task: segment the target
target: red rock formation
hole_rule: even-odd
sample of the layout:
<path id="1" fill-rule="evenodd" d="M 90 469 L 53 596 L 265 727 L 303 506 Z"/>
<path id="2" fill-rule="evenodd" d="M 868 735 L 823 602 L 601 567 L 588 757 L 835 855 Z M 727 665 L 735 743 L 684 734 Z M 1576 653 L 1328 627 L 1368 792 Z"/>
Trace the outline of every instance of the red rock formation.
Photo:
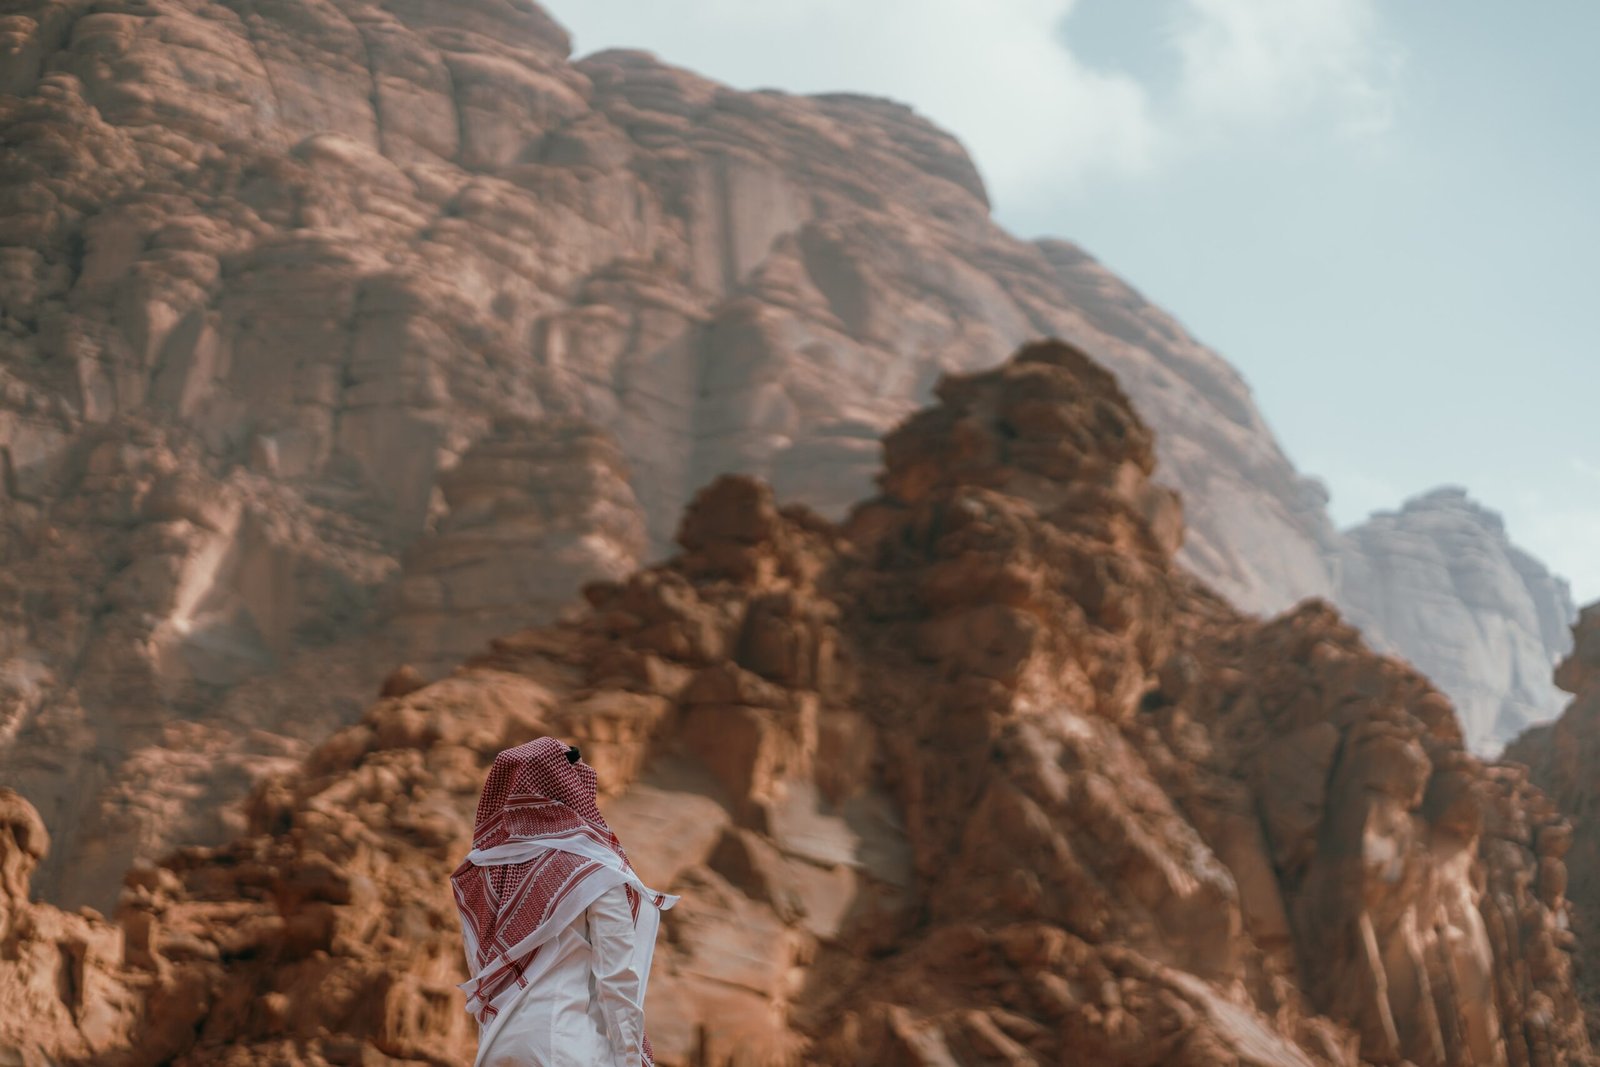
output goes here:
<path id="1" fill-rule="evenodd" d="M 1567 824 L 1513 769 L 1486 767 L 1464 751 L 1449 702 L 1398 662 L 1373 655 L 1328 606 L 1314 603 L 1267 623 L 1242 616 L 1172 564 L 1180 523 L 1174 495 L 1151 482 L 1153 439 L 1113 380 L 1074 348 L 1032 346 L 998 371 L 943 381 L 938 404 L 888 437 L 879 494 L 838 527 L 741 476 L 720 478 L 694 500 L 670 563 L 588 587 L 585 616 L 504 638 L 446 680 L 386 698 L 252 798 L 249 833 L 219 849 L 187 849 L 130 875 L 119 913 L 128 955 L 115 979 L 139 997 L 127 1049 L 100 1064 L 466 1063 L 474 1039 L 454 983 L 464 977 L 456 923 L 443 883 L 468 841 L 471 809 L 487 763 L 498 749 L 546 730 L 580 740 L 606 788 L 605 809 L 647 878 L 685 897 L 668 915 L 651 990 L 652 1031 L 664 1064 L 1055 1063 L 1210 1065 L 1593 1065 L 1572 985 L 1561 857 Z"/>
<path id="2" fill-rule="evenodd" d="M 1574 649 L 1556 670 L 1556 682 L 1575 697 L 1558 721 L 1528 731 L 1507 749 L 1506 758 L 1527 765 L 1530 779 L 1552 797 L 1573 824 L 1572 834 L 1551 834 L 1546 850 L 1556 861 L 1540 871 L 1540 888 L 1562 889 L 1578 904 L 1573 925 L 1579 941 L 1580 988 L 1589 1014 L 1591 1040 L 1600 1041 L 1600 957 L 1595 938 L 1600 935 L 1600 786 L 1595 769 L 1600 766 L 1600 603 L 1588 606 L 1573 627 Z"/>
<path id="3" fill-rule="evenodd" d="M 590 425 L 569 420 L 503 421 L 495 430 L 474 444 L 440 481 L 441 513 L 430 532 L 407 549 L 402 559 L 402 575 L 391 623 L 404 654 L 433 678 L 443 673 L 496 637 L 536 619 L 553 618 L 572 598 L 574 576 L 617 578 L 629 572 L 646 553 L 648 543 L 637 500 L 627 481 L 626 466 L 611 439 Z"/>
<path id="4" fill-rule="evenodd" d="M 106 905 L 128 861 L 237 832 L 243 788 L 351 720 L 397 660 L 432 669 L 493 627 L 538 623 L 587 578 L 614 577 L 640 561 L 641 529 L 661 552 L 690 493 L 721 471 L 748 470 L 836 518 L 868 489 L 880 434 L 919 405 L 942 371 L 985 368 L 1032 336 L 1068 336 L 1111 367 L 1160 435 L 1161 478 L 1185 492 L 1190 518 L 1185 560 L 1244 608 L 1278 610 L 1304 595 L 1334 593 L 1328 560 L 1339 551 L 1319 491 L 1285 459 L 1236 372 L 1072 245 L 1020 242 L 995 226 L 975 168 L 955 140 L 903 107 L 877 99 L 736 92 L 634 52 L 610 52 L 570 63 L 567 35 L 527 0 L 267 0 L 243 5 L 186 0 L 22 0 L 7 7 L 0 30 L 0 775 L 32 797 L 59 843 L 36 882 L 55 901 Z M 615 442 L 570 430 L 579 418 Z"/>
<path id="5" fill-rule="evenodd" d="M 122 932 L 91 910 L 76 915 L 29 902 L 29 881 L 40 860 L 48 854 L 51 840 L 36 810 L 15 791 L 0 786 L 0 1062 L 25 1067 L 46 1067 L 66 1060 L 88 1064 L 126 1048 L 139 1016 L 139 991 L 123 970 Z"/>

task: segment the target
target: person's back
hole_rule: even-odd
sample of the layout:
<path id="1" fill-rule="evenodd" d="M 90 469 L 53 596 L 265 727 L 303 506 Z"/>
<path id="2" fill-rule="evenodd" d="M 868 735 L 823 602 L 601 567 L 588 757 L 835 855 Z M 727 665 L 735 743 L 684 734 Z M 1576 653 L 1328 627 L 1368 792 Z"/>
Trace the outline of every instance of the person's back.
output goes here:
<path id="1" fill-rule="evenodd" d="M 479 803 L 473 850 L 451 877 L 473 978 L 463 985 L 469 1009 L 481 1022 L 477 1067 L 631 1067 L 654 1064 L 644 1027 L 643 1000 L 661 911 L 677 900 L 643 886 L 596 806 L 595 774 L 573 750 L 550 737 L 500 753 L 491 769 Z"/>

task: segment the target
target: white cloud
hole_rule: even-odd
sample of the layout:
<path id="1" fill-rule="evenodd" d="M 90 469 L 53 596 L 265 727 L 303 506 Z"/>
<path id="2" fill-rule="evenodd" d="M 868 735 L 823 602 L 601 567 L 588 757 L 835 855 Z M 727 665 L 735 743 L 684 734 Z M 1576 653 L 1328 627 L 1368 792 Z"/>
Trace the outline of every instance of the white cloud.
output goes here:
<path id="1" fill-rule="evenodd" d="M 1183 62 L 1179 104 L 1187 120 L 1204 125 L 1223 123 L 1259 127 L 1310 116 L 1331 120 L 1342 133 L 1363 135 L 1386 131 L 1393 119 L 1392 91 L 1400 64 L 1400 50 L 1385 37 L 1373 0 L 1186 0 L 1186 11 L 1174 40 Z"/>
<path id="2" fill-rule="evenodd" d="M 1320 123 L 1345 133 L 1383 129 L 1389 121 L 1395 49 L 1385 40 L 1373 0 L 1169 0 L 1169 9 L 1148 3 L 1149 33 L 1166 35 L 1176 76 L 1170 91 L 1160 93 L 1120 71 L 1096 69 L 1072 51 L 1070 14 L 1077 3 L 1125 3 L 1121 0 L 681 0 L 551 0 L 552 12 L 572 29 L 581 52 L 616 46 L 648 48 L 667 60 L 743 88 L 774 87 L 798 92 L 855 91 L 899 98 L 957 134 L 972 152 L 999 202 L 1014 204 L 1084 180 L 1146 174 L 1177 163 L 1187 151 L 1219 139 L 1263 136 L 1294 122 Z"/>
<path id="3" fill-rule="evenodd" d="M 888 96 L 908 103 L 961 136 L 994 188 L 1007 189 L 1094 169 L 1123 173 L 1141 170 L 1152 162 L 1156 129 L 1145 91 L 1128 76 L 1091 71 L 1062 46 L 1054 30 L 1073 0 L 766 0 L 694 0 L 670 5 L 648 0 L 573 0 L 551 4 L 554 14 L 570 26 L 582 51 L 629 44 L 655 51 L 666 60 L 743 88 L 775 87 L 798 92 L 853 91 Z"/>

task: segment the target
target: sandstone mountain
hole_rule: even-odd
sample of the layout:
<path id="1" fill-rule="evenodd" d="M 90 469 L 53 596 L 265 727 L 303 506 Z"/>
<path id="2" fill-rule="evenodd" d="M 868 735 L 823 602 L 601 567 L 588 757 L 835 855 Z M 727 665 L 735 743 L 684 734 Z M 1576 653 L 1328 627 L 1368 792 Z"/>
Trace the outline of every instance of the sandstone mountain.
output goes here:
<path id="1" fill-rule="evenodd" d="M 1594 938 L 1600 931 L 1600 822 L 1600 717 L 1600 602 L 1586 608 L 1573 628 L 1574 650 L 1558 670 L 1556 681 L 1575 698 L 1556 722 L 1529 730 L 1508 747 L 1506 756 L 1529 766 L 1532 780 L 1550 795 L 1573 823 L 1574 835 L 1565 859 L 1572 895 L 1584 905 L 1574 918 L 1581 938 L 1580 988 L 1589 1014 L 1591 1039 L 1600 1039 L 1600 956 Z"/>
<path id="2" fill-rule="evenodd" d="M 434 685 L 394 679 L 388 696 L 251 799 L 249 832 L 219 849 L 190 848 L 130 873 L 115 925 L 27 901 L 25 883 L 47 840 L 36 815 L 14 794 L 0 794 L 0 1057 L 24 1064 L 465 1064 L 474 1038 L 457 989 L 465 968 L 445 878 L 468 845 L 474 795 L 496 750 L 548 730 L 580 741 L 609 791 L 603 805 L 647 879 L 685 898 L 667 917 L 651 989 L 652 1034 L 663 1064 L 1057 1064 L 1290 1067 L 1595 1064 L 1573 989 L 1563 854 L 1571 828 L 1523 775 L 1468 755 L 1448 701 L 1402 663 L 1373 654 L 1329 606 L 1313 601 L 1266 623 L 1241 614 L 1172 563 L 1182 526 L 1175 494 L 1153 482 L 1153 439 L 1109 374 L 1065 344 L 1036 344 L 998 370 L 943 380 L 938 403 L 887 438 L 878 493 L 837 526 L 801 506 L 779 509 L 761 482 L 723 476 L 693 500 L 671 562 L 587 587 L 588 612 L 561 625 L 517 633 Z"/>
<path id="3" fill-rule="evenodd" d="M 1407 657 L 1455 701 L 1471 749 L 1486 753 L 1517 736 L 1530 725 L 1554 718 L 1561 706 L 1560 693 L 1550 684 L 1555 665 L 1551 654 L 1570 648 L 1569 624 L 1574 614 L 1567 585 L 1509 541 L 1501 517 L 1471 500 L 1461 488 L 1443 488 L 1407 501 L 1399 511 L 1379 513 L 1345 534 L 1337 596 L 1349 617 L 1380 650 Z"/>
<path id="4" fill-rule="evenodd" d="M 1502 637 L 1433 654 L 1380 582 L 1339 578 L 1413 564 L 1415 534 L 1342 539 L 1327 520 L 1323 491 L 1289 464 L 1234 370 L 1071 244 L 1017 241 L 994 224 L 976 169 L 956 142 L 903 107 L 864 97 L 735 92 L 636 52 L 611 52 L 572 62 L 567 35 L 528 0 L 14 0 L 0 17 L 0 776 L 33 800 L 56 844 L 33 884 L 48 899 L 108 907 L 123 869 L 181 843 L 218 843 L 244 828 L 237 802 L 254 779 L 292 765 L 360 708 L 386 671 L 406 659 L 431 678 L 493 634 L 553 616 L 585 579 L 615 577 L 664 552 L 689 493 L 722 471 L 749 471 L 834 519 L 867 490 L 880 435 L 926 400 L 940 373 L 988 368 L 1029 337 L 1065 336 L 1111 368 L 1159 437 L 1159 479 L 1184 494 L 1189 522 L 1182 560 L 1241 608 L 1274 612 L 1309 594 L 1344 601 L 1374 636 L 1434 671 L 1462 701 L 1474 741 L 1538 700 L 1538 622 L 1569 609 L 1543 577 L 1522 598 L 1475 600 L 1426 571 L 1399 583 L 1429 593 L 1429 605 Z"/>

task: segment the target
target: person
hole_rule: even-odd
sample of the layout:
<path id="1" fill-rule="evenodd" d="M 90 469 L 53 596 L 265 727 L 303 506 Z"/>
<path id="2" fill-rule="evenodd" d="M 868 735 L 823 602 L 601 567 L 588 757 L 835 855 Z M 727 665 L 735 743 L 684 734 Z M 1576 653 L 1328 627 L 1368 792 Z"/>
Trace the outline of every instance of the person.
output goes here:
<path id="1" fill-rule="evenodd" d="M 620 842 L 597 808 L 597 773 L 581 759 L 581 751 L 549 736 L 500 752 L 491 766 L 478 803 L 472 849 L 450 878 L 460 917 L 471 978 L 460 986 L 480 1027 L 476 1067 L 654 1067 L 653 1052 L 644 1028 L 643 1002 L 661 913 L 679 898 L 647 888 L 633 869 Z"/>

